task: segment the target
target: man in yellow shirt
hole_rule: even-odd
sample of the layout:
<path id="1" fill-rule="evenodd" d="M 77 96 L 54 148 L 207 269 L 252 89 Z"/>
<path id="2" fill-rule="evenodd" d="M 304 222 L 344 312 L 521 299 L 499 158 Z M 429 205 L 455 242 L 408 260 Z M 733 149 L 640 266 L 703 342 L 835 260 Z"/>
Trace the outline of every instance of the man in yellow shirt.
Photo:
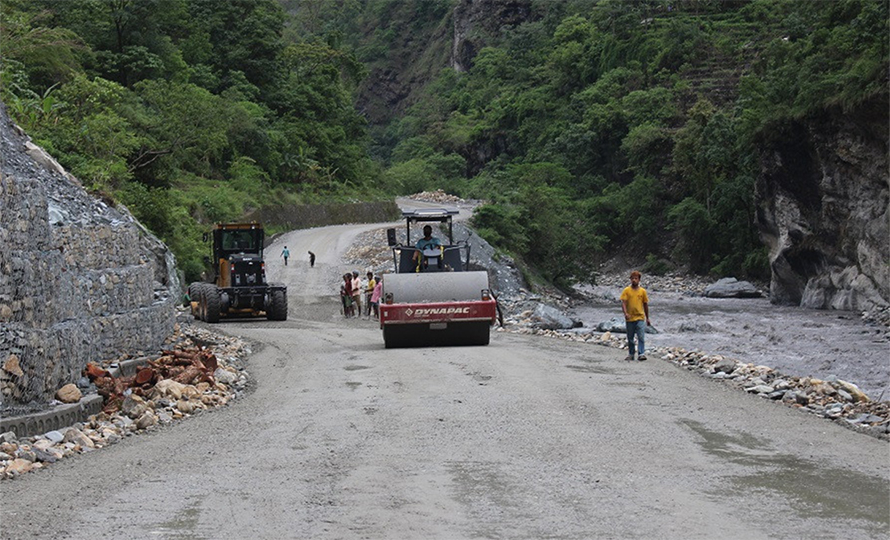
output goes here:
<path id="1" fill-rule="evenodd" d="M 638 361 L 646 361 L 645 350 L 645 328 L 650 325 L 648 302 L 648 296 L 645 289 L 640 286 L 641 274 L 637 271 L 632 271 L 630 275 L 631 285 L 625 288 L 620 296 L 625 319 L 629 354 L 626 360 L 634 360 L 636 349 L 634 339 L 635 335 L 639 344 L 639 352 Z"/>

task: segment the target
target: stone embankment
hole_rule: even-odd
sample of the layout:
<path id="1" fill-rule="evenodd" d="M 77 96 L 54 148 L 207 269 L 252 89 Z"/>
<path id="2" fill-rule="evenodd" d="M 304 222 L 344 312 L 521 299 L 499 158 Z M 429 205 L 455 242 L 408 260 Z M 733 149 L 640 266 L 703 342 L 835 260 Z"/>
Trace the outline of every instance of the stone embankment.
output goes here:
<path id="1" fill-rule="evenodd" d="M 161 378 L 139 388 L 129 387 L 118 394 L 114 390 L 115 384 L 123 389 L 121 382 L 135 377 L 106 377 L 98 391 L 107 395 L 102 412 L 74 425 L 29 437 L 19 437 L 13 432 L 0 433 L 0 479 L 9 479 L 31 471 L 36 471 L 67 457 L 100 449 L 120 442 L 123 438 L 157 430 L 174 423 L 228 404 L 242 395 L 249 383 L 249 375 L 245 368 L 245 360 L 251 351 L 242 340 L 217 334 L 182 322 L 168 345 L 176 351 L 200 351 L 205 358 L 215 357 L 216 365 L 211 377 L 200 375 L 194 379 L 195 384 L 182 383 L 183 377 L 171 373 L 171 378 Z M 62 399 L 67 392 L 72 392 L 79 400 L 81 392 L 73 385 L 69 385 L 58 397 Z M 103 367 L 114 372 L 121 359 L 103 362 Z M 164 358 L 163 353 L 144 360 L 144 365 L 152 365 L 147 360 Z M 87 385 L 86 392 L 94 394 L 98 389 L 93 385 Z"/>
<path id="2" fill-rule="evenodd" d="M 159 348 L 172 331 L 175 304 L 180 292 L 173 256 L 165 246 L 134 219 L 130 212 L 89 195 L 78 182 L 9 120 L 4 106 L 0 103 L 0 247 L 0 357 L 0 410 L 4 417 L 45 408 L 60 387 L 77 381 L 87 362 L 120 354 L 137 354 Z"/>

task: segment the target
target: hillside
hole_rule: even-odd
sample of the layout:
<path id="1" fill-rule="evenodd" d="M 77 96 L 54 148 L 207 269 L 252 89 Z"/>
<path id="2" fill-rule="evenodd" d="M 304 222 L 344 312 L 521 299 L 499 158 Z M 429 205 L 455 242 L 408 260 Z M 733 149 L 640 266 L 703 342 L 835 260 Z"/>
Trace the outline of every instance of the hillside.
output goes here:
<path id="1" fill-rule="evenodd" d="M 414 79 L 395 89 L 396 75 L 382 85 L 363 84 L 358 101 L 386 105 L 368 118 L 381 124 L 371 131 L 389 166 L 383 178 L 394 189 L 444 189 L 493 202 L 482 210 L 476 224 L 493 243 L 520 255 L 547 279 L 563 283 L 594 276 L 598 265 L 618 254 L 653 273 L 672 269 L 773 280 L 773 301 L 819 307 L 866 307 L 889 302 L 887 259 L 887 157 L 887 73 L 887 4 L 878 2 L 698 1 L 664 2 L 490 0 L 453 2 L 440 21 L 451 30 L 428 48 L 452 52 L 420 89 Z M 402 26 L 405 32 L 390 50 L 388 63 L 380 59 L 371 64 L 369 82 L 385 73 L 434 72 L 422 50 L 409 49 L 411 28 Z M 355 45 L 358 51 L 379 44 L 376 32 L 364 32 Z M 793 224 L 795 208 L 804 208 L 806 225 Z M 402 12 L 411 12 L 415 3 L 401 3 Z M 576 256 L 578 244 L 585 247 L 582 261 Z"/>
<path id="2" fill-rule="evenodd" d="M 599 265 L 619 254 L 648 273 L 678 271 L 774 280 L 774 301 L 829 307 L 887 304 L 887 188 L 882 169 L 888 149 L 888 2 L 867 0 L 810 1 L 796 0 L 407 0 L 247 0 L 73 1 L 11 0 L 2 4 L 2 98 L 17 121 L 94 192 L 124 203 L 174 250 L 190 278 L 201 271 L 200 233 L 211 223 L 296 205 L 390 199 L 398 195 L 436 189 L 489 202 L 478 212 L 474 225 L 491 244 L 517 257 L 531 278 L 564 286 L 595 279 Z"/>

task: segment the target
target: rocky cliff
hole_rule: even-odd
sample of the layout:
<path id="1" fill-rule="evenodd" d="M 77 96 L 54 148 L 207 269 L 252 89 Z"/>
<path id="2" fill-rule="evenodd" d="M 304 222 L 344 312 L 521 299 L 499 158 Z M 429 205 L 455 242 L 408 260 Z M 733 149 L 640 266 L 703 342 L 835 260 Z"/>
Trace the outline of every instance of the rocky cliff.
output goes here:
<path id="1" fill-rule="evenodd" d="M 455 0 L 455 7 L 440 20 L 414 21 L 406 29 L 402 28 L 393 40 L 387 59 L 372 65 L 368 75 L 358 89 L 357 105 L 371 125 L 384 125 L 421 98 L 424 87 L 447 65 L 462 73 L 470 68 L 476 55 L 481 48 L 503 37 L 506 30 L 533 18 L 532 0 Z M 396 10 L 414 11 L 414 3 L 393 3 Z M 379 28 L 375 25 L 368 28 L 366 32 L 378 32 Z"/>
<path id="2" fill-rule="evenodd" d="M 155 353 L 173 331 L 175 305 L 180 289 L 171 252 L 122 208 L 117 208 L 91 196 L 45 152 L 30 141 L 8 118 L 5 107 L 0 103 L 0 244 L 0 362 L 0 409 L 4 412 L 39 408 L 52 400 L 56 390 L 68 382 L 78 382 L 86 362 L 112 359 L 125 354 Z"/>
<path id="3" fill-rule="evenodd" d="M 859 310 L 890 304 L 890 194 L 890 164 L 888 160 L 888 97 L 886 93 L 849 112 L 834 109 L 792 124 L 763 146 L 760 176 L 757 181 L 757 222 L 769 252 L 772 274 L 770 295 L 773 302 L 800 305 L 804 307 Z"/>
<path id="4" fill-rule="evenodd" d="M 451 51 L 450 66 L 458 72 L 465 72 L 470 68 L 477 53 L 491 39 L 498 36 L 506 29 L 514 27 L 529 20 L 532 15 L 531 0 L 461 0 L 453 11 L 453 33 Z"/>

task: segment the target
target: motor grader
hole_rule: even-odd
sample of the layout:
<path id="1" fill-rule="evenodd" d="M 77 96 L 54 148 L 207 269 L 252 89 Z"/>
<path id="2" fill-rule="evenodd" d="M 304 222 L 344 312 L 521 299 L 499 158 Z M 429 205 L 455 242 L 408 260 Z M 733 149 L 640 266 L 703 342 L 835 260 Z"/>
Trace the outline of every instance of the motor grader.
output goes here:
<path id="1" fill-rule="evenodd" d="M 262 226 L 257 223 L 228 223 L 215 225 L 210 233 L 205 233 L 203 239 L 205 243 L 210 242 L 212 258 L 205 258 L 208 268 L 208 282 L 195 282 L 188 285 L 192 313 L 195 318 L 210 323 L 217 323 L 222 318 L 249 317 L 266 317 L 270 320 L 287 320 L 287 305 L 286 286 L 279 284 L 267 283 L 263 256 L 264 234 Z"/>
<path id="2" fill-rule="evenodd" d="M 395 229 L 387 229 L 388 241 L 393 253 L 395 273 L 384 274 L 380 308 L 380 323 L 386 348 L 402 347 L 460 345 L 488 345 L 490 340 L 490 328 L 497 320 L 497 303 L 491 291 L 487 271 L 470 271 L 470 244 L 465 241 L 454 243 L 452 218 L 460 211 L 449 209 L 404 210 L 403 216 L 406 220 L 406 244 L 397 242 Z M 448 242 L 435 248 L 418 249 L 412 241 L 412 224 L 437 223 L 447 228 Z"/>

